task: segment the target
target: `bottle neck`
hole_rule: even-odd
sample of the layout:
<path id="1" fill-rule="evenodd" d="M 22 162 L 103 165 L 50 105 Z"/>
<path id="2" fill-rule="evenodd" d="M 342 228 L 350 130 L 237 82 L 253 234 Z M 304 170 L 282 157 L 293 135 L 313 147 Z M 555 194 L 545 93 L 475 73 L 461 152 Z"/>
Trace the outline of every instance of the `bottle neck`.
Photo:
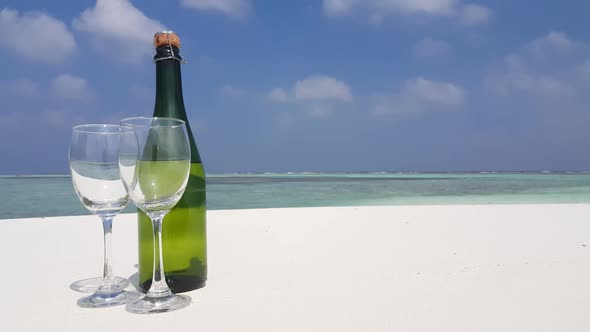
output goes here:
<path id="1" fill-rule="evenodd" d="M 154 116 L 165 117 L 172 117 L 187 121 L 187 117 L 184 105 L 182 90 L 182 85 L 180 63 L 177 59 L 165 59 L 163 60 L 156 61 L 156 98 L 155 103 Z"/>
<path id="2" fill-rule="evenodd" d="M 201 160 L 188 119 L 184 105 L 182 89 L 181 68 L 181 61 L 182 59 L 178 53 L 178 49 L 174 47 L 163 46 L 156 49 L 156 55 L 153 57 L 156 65 L 156 95 L 155 106 L 153 115 L 156 117 L 169 117 L 179 119 L 185 121 L 191 147 L 191 158 L 193 163 L 200 163 Z"/>

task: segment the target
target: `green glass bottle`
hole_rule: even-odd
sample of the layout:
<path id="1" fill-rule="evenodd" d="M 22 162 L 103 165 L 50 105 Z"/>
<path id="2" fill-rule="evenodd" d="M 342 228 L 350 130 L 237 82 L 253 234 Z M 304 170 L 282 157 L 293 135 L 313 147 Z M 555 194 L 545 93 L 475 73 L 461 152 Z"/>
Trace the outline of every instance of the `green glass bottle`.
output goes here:
<path id="1" fill-rule="evenodd" d="M 162 233 L 163 259 L 167 284 L 174 293 L 184 292 L 204 287 L 207 277 L 206 212 L 206 189 L 204 168 L 193 136 L 184 105 L 182 90 L 181 69 L 180 41 L 177 35 L 170 31 L 163 31 L 155 34 L 154 43 L 156 50 L 154 57 L 156 68 L 156 97 L 153 117 L 170 117 L 185 120 L 191 147 L 191 167 L 189 179 L 184 195 L 175 207 L 164 217 Z M 147 293 L 152 281 L 153 259 L 153 229 L 149 218 L 143 211 L 138 211 L 139 253 L 139 280 L 141 288 Z"/>

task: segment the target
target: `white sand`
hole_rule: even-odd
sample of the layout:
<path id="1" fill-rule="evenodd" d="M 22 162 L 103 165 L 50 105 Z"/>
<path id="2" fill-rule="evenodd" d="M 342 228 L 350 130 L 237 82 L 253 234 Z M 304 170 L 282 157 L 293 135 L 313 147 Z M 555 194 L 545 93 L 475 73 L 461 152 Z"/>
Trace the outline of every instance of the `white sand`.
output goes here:
<path id="1" fill-rule="evenodd" d="M 188 308 L 171 313 L 145 316 L 129 314 L 123 308 L 83 309 L 76 306 L 76 300 L 83 295 L 70 290 L 67 286 L 74 280 L 98 275 L 101 271 L 102 257 L 101 225 L 95 217 L 65 217 L 38 219 L 0 220 L 0 247 L 3 266 L 0 270 L 0 330 L 7 331 L 418 331 L 590 331 L 590 204 L 573 205 L 435 206 L 317 208 L 217 211 L 209 211 L 209 282 L 204 289 L 188 293 L 194 301 Z M 114 221 L 114 273 L 128 277 L 136 272 L 137 244 L 134 215 L 123 215 Z"/>

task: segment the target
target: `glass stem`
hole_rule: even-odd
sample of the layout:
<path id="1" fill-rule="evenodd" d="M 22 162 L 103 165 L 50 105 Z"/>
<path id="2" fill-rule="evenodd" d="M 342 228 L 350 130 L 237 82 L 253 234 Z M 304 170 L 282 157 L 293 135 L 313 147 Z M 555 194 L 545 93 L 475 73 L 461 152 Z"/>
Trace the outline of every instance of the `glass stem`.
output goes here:
<path id="1" fill-rule="evenodd" d="M 154 256 L 154 267 L 153 269 L 152 284 L 146 296 L 156 298 L 172 295 L 172 293 L 165 280 L 165 276 L 162 251 L 162 221 L 166 213 L 160 214 L 151 217 L 153 228 Z"/>
<path id="2" fill-rule="evenodd" d="M 116 287 L 111 266 L 112 254 L 112 246 L 111 242 L 112 228 L 113 217 L 101 217 L 103 225 L 104 237 L 104 255 L 103 276 L 103 280 L 98 290 L 98 293 L 111 293 L 118 290 L 114 289 Z"/>
<path id="3" fill-rule="evenodd" d="M 112 281 L 113 277 L 112 269 L 110 264 L 112 256 L 112 248 L 111 241 L 112 227 L 113 217 L 104 217 L 102 219 L 104 235 L 104 260 L 103 275 L 103 279 L 108 282 L 108 281 Z"/>

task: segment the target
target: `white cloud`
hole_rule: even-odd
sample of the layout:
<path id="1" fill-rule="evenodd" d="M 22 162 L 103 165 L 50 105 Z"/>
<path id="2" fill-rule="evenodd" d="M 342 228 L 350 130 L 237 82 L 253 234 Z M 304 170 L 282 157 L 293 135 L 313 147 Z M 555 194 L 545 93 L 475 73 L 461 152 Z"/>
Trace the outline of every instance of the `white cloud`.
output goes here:
<path id="1" fill-rule="evenodd" d="M 540 74 L 534 74 L 523 70 L 515 69 L 511 69 L 500 75 L 487 78 L 486 85 L 495 93 L 503 96 L 507 96 L 513 94 L 527 94 L 545 99 L 550 98 L 565 98 L 575 95 L 575 88 L 569 82 L 565 81 Z"/>
<path id="2" fill-rule="evenodd" d="M 311 75 L 304 79 L 296 81 L 290 91 L 280 88 L 274 88 L 269 91 L 267 95 L 267 99 L 277 102 L 296 101 L 330 101 L 351 102 L 353 99 L 351 88 L 344 82 L 329 76 L 321 75 Z"/>
<path id="3" fill-rule="evenodd" d="M 541 39 L 541 42 L 548 44 L 561 49 L 568 49 L 572 46 L 572 42 L 568 36 L 565 33 L 552 31 L 553 32 L 548 33 L 548 35 Z"/>
<path id="4" fill-rule="evenodd" d="M 0 10 L 0 29 L 5 37 L 0 38 L 0 47 L 6 48 L 23 57 L 31 61 L 49 63 L 60 63 L 72 55 L 76 48 L 76 44 L 72 34 L 63 22 L 46 14 L 38 12 L 28 12 L 21 14 L 17 11 L 6 9 Z"/>
<path id="5" fill-rule="evenodd" d="M 522 70 L 527 67 L 536 67 L 542 69 L 555 67 L 554 61 L 564 62 L 571 61 L 568 57 L 578 54 L 584 54 L 588 49 L 587 44 L 573 40 L 565 33 L 557 31 L 552 31 L 545 35 L 525 44 L 517 50 L 505 57 L 506 65 L 510 68 L 516 70 Z"/>
<path id="6" fill-rule="evenodd" d="M 267 97 L 269 100 L 277 102 L 285 102 L 289 100 L 289 98 L 288 94 L 284 89 L 280 88 L 274 88 L 268 93 Z"/>
<path id="7" fill-rule="evenodd" d="M 587 54 L 587 50 L 583 43 L 573 40 L 566 34 L 562 32 L 553 31 L 526 44 L 515 52 L 507 56 L 504 67 L 485 77 L 484 82 L 489 91 L 499 96 L 510 97 L 520 96 L 529 101 L 540 100 L 544 102 L 551 101 L 557 102 L 567 100 L 571 100 L 581 93 L 581 82 L 586 68 L 584 62 L 580 62 L 576 59 L 574 50 Z"/>
<path id="8" fill-rule="evenodd" d="M 475 25 L 483 23 L 487 21 L 492 17 L 493 11 L 486 7 L 480 5 L 474 4 L 468 4 L 461 7 L 460 12 L 460 19 L 463 24 L 468 25 Z"/>
<path id="9" fill-rule="evenodd" d="M 249 0 L 180 0 L 181 5 L 189 8 L 193 8 L 198 10 L 218 12 L 222 13 L 230 17 L 237 18 L 242 18 L 248 16 L 251 10 L 251 6 Z"/>
<path id="10" fill-rule="evenodd" d="M 410 14 L 417 13 L 422 13 L 436 15 L 449 15 L 459 0 L 324 0 L 323 4 L 325 13 L 332 16 L 344 15 L 348 15 L 356 10 L 367 11 L 374 15 L 381 15 L 385 16 L 398 13 L 406 13 Z"/>
<path id="11" fill-rule="evenodd" d="M 413 15 L 418 14 L 443 17 L 456 17 L 462 22 L 469 25 L 477 24 L 487 21 L 493 12 L 489 8 L 472 4 L 462 5 L 460 0 L 323 0 L 323 5 L 324 13 L 328 16 L 351 16 L 360 13 L 368 15 L 373 22 L 379 22 L 387 17 L 399 15 Z"/>
<path id="12" fill-rule="evenodd" d="M 63 99 L 74 100 L 86 100 L 91 98 L 92 94 L 89 89 L 87 83 L 85 79 L 67 74 L 61 74 L 55 78 L 52 82 L 52 88 L 54 93 L 59 97 Z"/>
<path id="13" fill-rule="evenodd" d="M 332 113 L 337 109 L 341 109 L 345 103 L 347 104 L 353 102 L 353 96 L 350 87 L 344 82 L 329 76 L 323 75 L 311 75 L 304 79 L 296 81 L 290 89 L 278 88 L 271 89 L 266 95 L 266 99 L 273 102 L 282 103 L 290 103 L 289 108 L 298 109 L 314 117 L 325 117 Z"/>
<path id="14" fill-rule="evenodd" d="M 293 91 L 295 99 L 300 100 L 336 100 L 348 102 L 353 100 L 350 87 L 345 83 L 329 76 L 315 75 L 317 76 L 310 76 L 303 80 L 297 81 L 294 86 Z"/>
<path id="15" fill-rule="evenodd" d="M 333 16 L 345 15 L 349 14 L 356 5 L 356 1 L 344 0 L 323 0 L 323 8 L 326 15 Z"/>
<path id="16" fill-rule="evenodd" d="M 434 39 L 430 37 L 426 37 L 413 46 L 413 50 L 414 54 L 418 56 L 425 57 L 429 57 L 440 56 L 445 54 L 449 52 L 451 48 L 449 44 L 444 41 Z"/>
<path id="17" fill-rule="evenodd" d="M 576 45 L 565 33 L 556 31 L 550 31 L 547 35 L 540 38 L 536 39 L 525 46 L 525 50 L 531 54 L 537 57 L 541 57 L 547 55 L 551 55 L 557 52 L 560 53 L 566 53 L 571 50 Z"/>
<path id="18" fill-rule="evenodd" d="M 402 92 L 403 95 L 418 99 L 427 102 L 440 105 L 446 107 L 455 107 L 461 104 L 464 98 L 464 90 L 453 83 L 432 81 L 420 77 L 413 80 L 407 81 Z"/>
<path id="19" fill-rule="evenodd" d="M 153 34 L 166 28 L 158 21 L 147 17 L 128 0 L 97 0 L 95 7 L 84 10 L 73 22 L 73 26 L 75 30 L 86 32 L 93 36 L 95 45 L 106 53 L 123 62 L 140 62 L 142 59 L 152 55 L 153 51 Z"/>
<path id="20" fill-rule="evenodd" d="M 590 58 L 590 49 L 588 41 L 575 39 L 563 32 L 552 31 L 522 45 L 506 57 L 506 61 L 493 66 L 484 78 L 484 93 L 481 97 L 481 107 L 497 113 L 507 119 L 511 113 L 515 113 L 515 126 L 508 126 L 505 134 L 509 141 L 520 145 L 523 152 L 536 144 L 538 149 L 544 153 L 536 159 L 559 160 L 551 157 L 559 155 L 572 146 L 578 146 L 589 139 L 584 127 L 590 120 L 590 113 L 588 112 L 590 81 L 585 79 L 585 74 L 590 72 L 587 62 Z M 579 167 L 573 162 L 573 168 Z"/>
<path id="21" fill-rule="evenodd" d="M 408 114 L 416 114 L 431 111 L 447 111 L 456 109 L 465 101 L 466 91 L 461 87 L 452 83 L 429 80 L 421 77 L 406 81 L 403 87 L 397 92 L 386 94 L 376 95 L 376 105 L 374 109 L 374 114 L 393 114 L 397 115 Z"/>

